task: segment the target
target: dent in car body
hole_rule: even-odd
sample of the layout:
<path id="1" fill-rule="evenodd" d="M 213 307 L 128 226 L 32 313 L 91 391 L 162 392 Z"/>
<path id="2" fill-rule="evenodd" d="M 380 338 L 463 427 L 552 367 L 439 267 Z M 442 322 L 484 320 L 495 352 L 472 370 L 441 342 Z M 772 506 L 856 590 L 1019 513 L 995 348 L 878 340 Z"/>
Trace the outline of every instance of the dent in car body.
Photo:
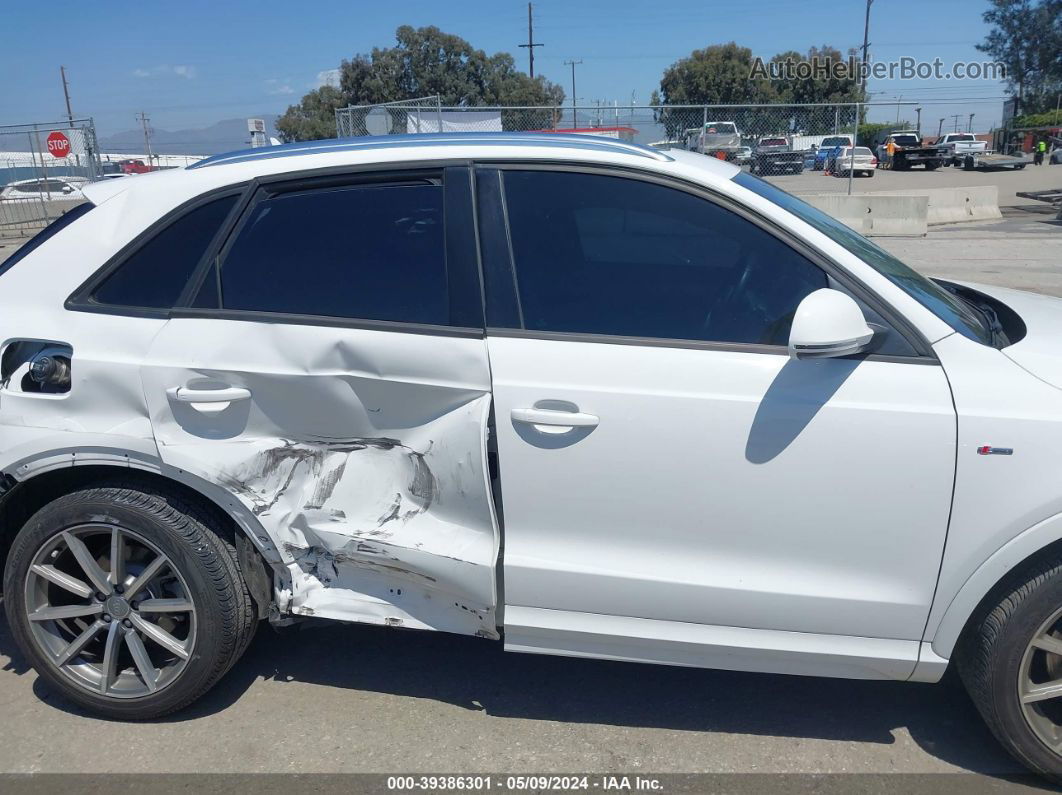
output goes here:
<path id="1" fill-rule="evenodd" d="M 486 432 L 491 396 L 483 340 L 296 325 L 259 324 L 195 318 L 175 320 L 158 337 L 143 378 L 162 460 L 224 487 L 254 517 L 277 550 L 285 570 L 276 600 L 282 613 L 496 636 L 495 567 L 499 543 L 486 460 Z M 252 397 L 204 414 L 171 396 L 172 387 L 213 388 L 223 385 L 242 387 Z"/>

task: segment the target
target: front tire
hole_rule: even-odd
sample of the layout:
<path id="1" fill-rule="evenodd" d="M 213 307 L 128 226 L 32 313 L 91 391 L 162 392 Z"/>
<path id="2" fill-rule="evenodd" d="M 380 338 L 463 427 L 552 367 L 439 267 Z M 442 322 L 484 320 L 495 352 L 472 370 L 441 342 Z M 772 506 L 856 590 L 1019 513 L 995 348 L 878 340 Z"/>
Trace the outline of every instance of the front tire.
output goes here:
<path id="1" fill-rule="evenodd" d="M 46 684 L 83 708 L 101 716 L 126 720 L 153 719 L 185 707 L 208 691 L 245 650 L 257 625 L 256 609 L 239 572 L 236 554 L 219 518 L 175 492 L 134 482 L 115 482 L 66 494 L 42 508 L 26 523 L 13 542 L 4 575 L 5 609 L 15 641 Z"/>
<path id="2" fill-rule="evenodd" d="M 959 673 L 980 713 L 1001 744 L 1020 762 L 1056 783 L 1062 783 L 1062 557 L 1056 556 L 1028 566 L 996 595 L 998 602 L 978 624 L 968 629 L 957 651 Z"/>

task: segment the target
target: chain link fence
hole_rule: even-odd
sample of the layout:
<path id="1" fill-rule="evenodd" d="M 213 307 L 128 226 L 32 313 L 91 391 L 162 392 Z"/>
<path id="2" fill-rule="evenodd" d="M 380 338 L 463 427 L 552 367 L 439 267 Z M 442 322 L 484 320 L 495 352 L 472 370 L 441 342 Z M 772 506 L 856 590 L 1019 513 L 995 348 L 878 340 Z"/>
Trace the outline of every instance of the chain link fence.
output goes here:
<path id="1" fill-rule="evenodd" d="M 20 237 L 32 234 L 84 200 L 80 187 L 101 177 L 101 165 L 94 125 L 91 119 L 76 119 L 59 122 L 0 126 L 0 237 Z"/>
<path id="2" fill-rule="evenodd" d="M 335 111 L 338 137 L 446 132 L 484 132 L 493 131 L 595 134 L 661 148 L 678 148 L 724 159 L 766 176 L 813 170 L 848 176 L 873 173 L 854 165 L 855 158 L 862 157 L 866 163 L 879 156 L 884 134 L 864 141 L 858 130 L 876 104 L 897 109 L 918 103 L 688 105 L 604 105 L 456 107 L 443 106 L 435 96 L 412 101 L 347 107 Z M 851 162 L 845 167 L 836 163 L 840 148 L 854 146 L 866 149 L 845 150 Z M 910 127 L 899 121 L 884 131 Z"/>

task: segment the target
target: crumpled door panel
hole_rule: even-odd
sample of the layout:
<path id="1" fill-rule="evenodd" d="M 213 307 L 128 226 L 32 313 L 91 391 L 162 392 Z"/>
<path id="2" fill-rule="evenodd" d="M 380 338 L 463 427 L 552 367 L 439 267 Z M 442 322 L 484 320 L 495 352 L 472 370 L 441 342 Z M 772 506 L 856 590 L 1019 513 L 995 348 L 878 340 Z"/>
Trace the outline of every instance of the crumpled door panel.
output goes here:
<path id="1" fill-rule="evenodd" d="M 172 319 L 156 340 L 144 370 L 145 391 L 162 460 L 222 485 L 258 519 L 266 535 L 258 542 L 276 552 L 285 563 L 290 581 L 280 586 L 279 604 L 296 614 L 436 629 L 496 637 L 494 568 L 499 544 L 486 463 L 486 430 L 490 406 L 490 385 L 484 340 L 462 337 L 204 319 Z M 192 389 L 244 388 L 251 397 L 226 404 L 220 412 L 176 399 L 176 388 Z"/>

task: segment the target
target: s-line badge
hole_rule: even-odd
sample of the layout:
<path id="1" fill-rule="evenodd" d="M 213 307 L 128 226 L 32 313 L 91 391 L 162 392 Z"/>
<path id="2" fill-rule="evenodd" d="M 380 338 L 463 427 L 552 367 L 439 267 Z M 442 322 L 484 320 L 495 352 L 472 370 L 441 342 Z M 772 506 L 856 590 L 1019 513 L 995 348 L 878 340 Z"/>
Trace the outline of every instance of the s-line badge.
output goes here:
<path id="1" fill-rule="evenodd" d="M 985 445 L 977 448 L 976 451 L 978 455 L 1006 455 L 1008 456 L 1013 455 L 1013 448 L 996 447 Z"/>

